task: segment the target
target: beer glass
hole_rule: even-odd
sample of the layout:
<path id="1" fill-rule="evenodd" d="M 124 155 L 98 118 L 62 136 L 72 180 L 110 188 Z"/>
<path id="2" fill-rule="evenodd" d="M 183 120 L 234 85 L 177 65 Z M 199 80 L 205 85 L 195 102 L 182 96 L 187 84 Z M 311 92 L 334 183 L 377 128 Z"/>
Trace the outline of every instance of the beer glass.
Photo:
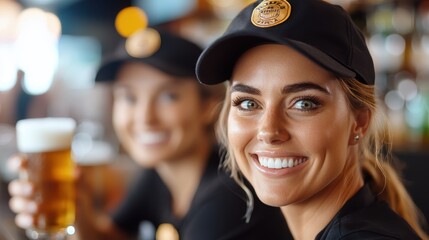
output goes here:
<path id="1" fill-rule="evenodd" d="M 76 125 L 75 121 L 70 118 L 32 118 L 18 121 L 16 126 L 17 140 L 17 147 L 19 152 L 26 154 L 28 161 L 28 169 L 23 176 L 35 185 L 35 192 L 34 199 L 39 207 L 34 219 L 33 229 L 26 229 L 27 236 L 31 239 L 62 239 L 67 236 L 66 232 L 68 228 L 73 226 L 75 218 L 75 199 L 74 174 L 74 163 L 71 152 L 71 145 Z"/>

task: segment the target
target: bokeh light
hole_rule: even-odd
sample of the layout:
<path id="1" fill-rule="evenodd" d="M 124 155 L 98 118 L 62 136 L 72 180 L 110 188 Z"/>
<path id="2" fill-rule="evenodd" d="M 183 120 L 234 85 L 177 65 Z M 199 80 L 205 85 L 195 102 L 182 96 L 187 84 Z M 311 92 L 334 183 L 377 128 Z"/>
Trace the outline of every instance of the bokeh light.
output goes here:
<path id="1" fill-rule="evenodd" d="M 58 43 L 61 30 L 61 25 L 59 19 L 54 15 L 37 8 L 28 8 L 21 13 L 18 20 L 18 36 L 16 42 L 15 41 L 18 66 L 24 73 L 24 78 L 23 87 L 26 92 L 33 95 L 42 94 L 49 90 L 53 80 L 58 63 Z"/>
<path id="2" fill-rule="evenodd" d="M 414 81 L 410 79 L 403 79 L 398 85 L 398 93 L 404 100 L 409 101 L 416 97 L 418 93 L 418 87 Z"/>
<path id="3" fill-rule="evenodd" d="M 15 24 L 17 20 L 19 14 L 21 10 L 21 7 L 17 2 L 13 1 L 4 0 L 0 0 L 0 40 L 13 40 L 16 34 L 16 26 Z"/>
<path id="4" fill-rule="evenodd" d="M 115 21 L 115 26 L 117 31 L 120 35 L 124 37 L 128 37 L 135 33 L 137 31 L 141 29 L 145 29 L 146 28 L 148 24 L 148 20 L 146 15 L 144 11 L 141 9 L 137 7 L 129 7 L 122 9 L 117 15 Z"/>
<path id="5" fill-rule="evenodd" d="M 386 106 L 390 109 L 395 111 L 400 110 L 404 107 L 404 103 L 405 103 L 404 99 L 400 97 L 400 96 L 398 92 L 399 91 L 394 90 L 390 91 L 386 94 L 384 99 L 385 101 Z"/>
<path id="6" fill-rule="evenodd" d="M 172 224 L 162 223 L 158 228 L 156 232 L 156 239 L 159 240 L 179 240 L 179 236 L 177 231 L 173 225 Z"/>

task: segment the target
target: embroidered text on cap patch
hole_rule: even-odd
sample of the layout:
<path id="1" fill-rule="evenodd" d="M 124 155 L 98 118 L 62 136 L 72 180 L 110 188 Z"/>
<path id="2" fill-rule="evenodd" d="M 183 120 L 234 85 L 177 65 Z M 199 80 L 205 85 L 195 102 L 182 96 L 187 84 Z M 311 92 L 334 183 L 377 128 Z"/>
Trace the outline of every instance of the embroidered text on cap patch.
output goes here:
<path id="1" fill-rule="evenodd" d="M 252 11 L 251 21 L 255 26 L 263 28 L 271 27 L 282 23 L 288 19 L 290 15 L 291 11 L 291 7 L 290 3 L 285 0 L 264 0 Z"/>

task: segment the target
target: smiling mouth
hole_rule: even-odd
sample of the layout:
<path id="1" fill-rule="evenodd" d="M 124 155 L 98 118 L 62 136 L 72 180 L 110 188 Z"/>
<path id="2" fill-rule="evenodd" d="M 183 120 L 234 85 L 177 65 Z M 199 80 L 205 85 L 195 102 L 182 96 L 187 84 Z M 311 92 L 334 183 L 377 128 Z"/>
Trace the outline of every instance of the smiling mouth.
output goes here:
<path id="1" fill-rule="evenodd" d="M 277 169 L 292 168 L 297 166 L 309 160 L 305 157 L 290 157 L 280 158 L 262 157 L 258 157 L 258 161 L 261 166 L 271 169 Z"/>
<path id="2" fill-rule="evenodd" d="M 136 139 L 140 144 L 149 145 L 158 144 L 163 142 L 166 141 L 167 137 L 167 134 L 164 132 L 147 132 L 143 134 L 139 134 L 136 138 Z"/>

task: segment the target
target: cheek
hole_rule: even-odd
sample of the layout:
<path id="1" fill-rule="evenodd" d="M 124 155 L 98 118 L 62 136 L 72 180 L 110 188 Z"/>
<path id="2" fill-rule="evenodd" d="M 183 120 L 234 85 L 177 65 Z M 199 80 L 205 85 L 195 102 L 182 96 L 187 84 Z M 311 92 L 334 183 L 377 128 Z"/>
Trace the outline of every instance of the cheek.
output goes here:
<path id="1" fill-rule="evenodd" d="M 235 117 L 231 114 L 228 118 L 228 138 L 233 149 L 243 149 L 245 144 L 248 142 L 251 137 L 252 129 L 250 124 L 249 124 L 244 120 L 240 118 Z"/>
<path id="2" fill-rule="evenodd" d="M 348 142 L 348 136 L 350 131 L 351 125 L 350 113 L 347 112 L 346 109 L 341 109 L 341 107 L 337 107 L 338 111 L 331 112 L 326 118 L 320 120 L 320 124 L 319 127 L 325 130 L 321 134 L 323 138 L 327 139 L 325 144 L 333 145 L 333 147 L 340 148 L 343 146 L 347 146 Z"/>
<path id="3" fill-rule="evenodd" d="M 158 120 L 162 126 L 171 130 L 173 134 L 175 139 L 176 139 L 182 142 L 185 138 L 187 142 L 192 142 L 199 141 L 203 136 L 204 124 L 202 118 L 202 114 L 200 110 L 199 106 L 194 103 L 187 104 L 176 105 L 173 107 L 162 108 L 164 109 L 158 113 Z"/>
<path id="4" fill-rule="evenodd" d="M 166 125 L 170 126 L 174 126 L 178 127 L 179 126 L 186 127 L 190 125 L 194 122 L 198 122 L 197 116 L 195 108 L 192 106 L 185 107 L 180 105 L 176 105 L 178 106 L 169 106 L 160 108 L 164 110 L 157 112 L 158 117 L 158 121 L 162 122 Z"/>
<path id="5" fill-rule="evenodd" d="M 113 126 L 117 135 L 120 137 L 125 133 L 126 129 L 129 124 L 129 119 L 131 116 L 129 112 L 124 107 L 116 105 L 115 104 L 113 110 L 112 114 L 112 118 Z"/>
<path id="6" fill-rule="evenodd" d="M 336 155 L 342 151 L 347 148 L 348 140 L 349 125 L 344 115 L 332 113 L 333 114 L 326 114 L 325 117 L 320 117 L 309 122 L 305 123 L 300 123 L 304 125 L 296 128 L 294 136 L 300 136 L 300 141 L 302 145 L 307 147 L 309 151 L 317 152 L 324 155 Z"/>
<path id="7" fill-rule="evenodd" d="M 230 146 L 240 168 L 245 174 L 246 168 L 245 164 L 247 163 L 247 159 L 245 155 L 245 150 L 246 148 L 255 136 L 255 124 L 250 124 L 250 122 L 244 119 L 235 117 L 230 115 L 228 118 L 228 133 L 227 133 Z"/>

